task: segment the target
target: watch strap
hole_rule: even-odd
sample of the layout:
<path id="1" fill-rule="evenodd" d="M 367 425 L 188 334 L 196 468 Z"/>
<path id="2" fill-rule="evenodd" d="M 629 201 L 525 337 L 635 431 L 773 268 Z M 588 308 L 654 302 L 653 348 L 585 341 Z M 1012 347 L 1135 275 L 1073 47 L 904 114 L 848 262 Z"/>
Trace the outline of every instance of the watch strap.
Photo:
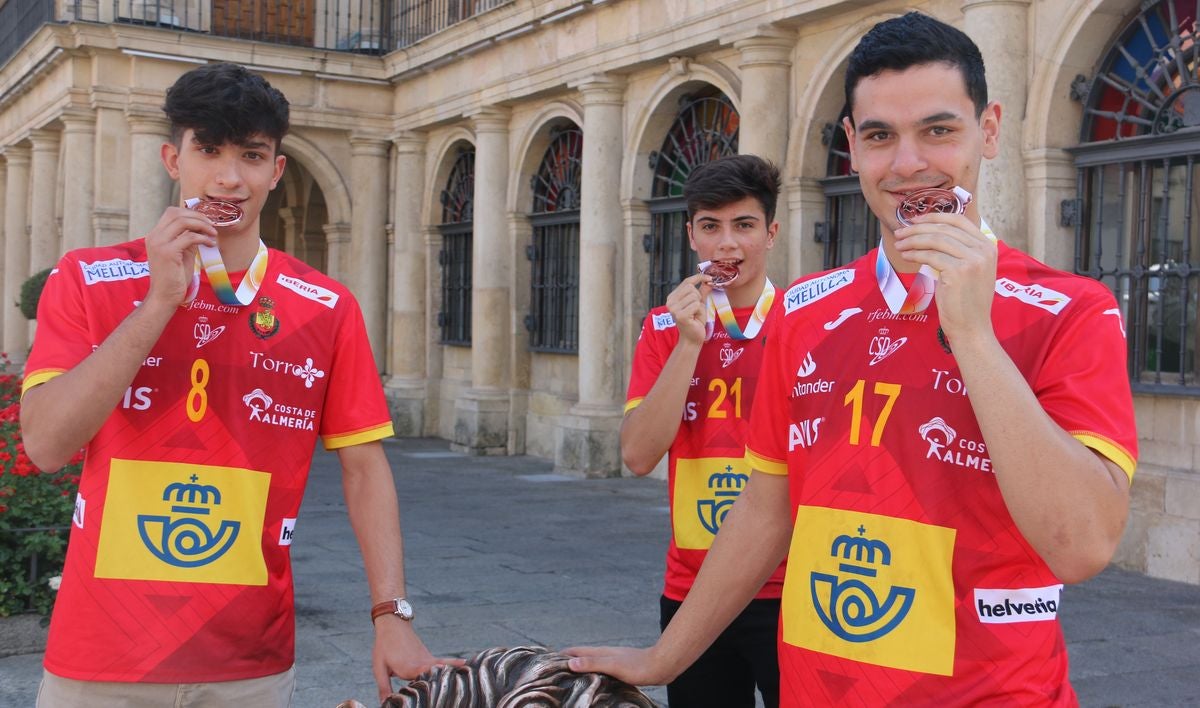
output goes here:
<path id="1" fill-rule="evenodd" d="M 403 598 L 394 598 L 375 604 L 371 610 L 371 617 L 373 624 L 379 617 L 390 614 L 393 614 L 404 619 L 408 619 L 399 613 L 399 603 Z"/>

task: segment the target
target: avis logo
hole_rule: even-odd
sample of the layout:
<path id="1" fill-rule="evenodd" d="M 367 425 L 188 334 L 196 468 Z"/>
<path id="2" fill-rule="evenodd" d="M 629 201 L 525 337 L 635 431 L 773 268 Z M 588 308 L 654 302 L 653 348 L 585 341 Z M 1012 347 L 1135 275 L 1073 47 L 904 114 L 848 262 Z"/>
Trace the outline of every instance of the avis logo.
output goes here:
<path id="1" fill-rule="evenodd" d="M 891 566 L 891 550 L 882 540 L 865 538 L 866 528 L 860 524 L 857 530 L 859 537 L 839 535 L 831 545 L 831 556 L 839 559 L 839 571 L 843 576 L 813 571 L 810 576 L 810 588 L 813 604 L 822 623 L 839 638 L 851 642 L 860 643 L 872 641 L 888 634 L 904 620 L 912 606 L 916 592 L 914 588 L 891 586 L 882 604 L 876 592 L 863 578 L 876 578 L 880 567 Z"/>
<path id="2" fill-rule="evenodd" d="M 733 466 L 725 466 L 725 472 L 712 474 L 707 481 L 708 488 L 713 491 L 714 499 L 701 499 L 697 501 L 697 513 L 702 526 L 711 533 L 715 535 L 719 530 L 728 512 L 748 481 L 748 474 L 733 473 Z"/>
<path id="3" fill-rule="evenodd" d="M 181 515 L 174 518 L 166 515 L 141 514 L 137 517 L 139 533 L 145 546 L 155 557 L 172 566 L 186 568 L 200 567 L 214 562 L 227 552 L 235 541 L 240 530 L 240 522 L 224 519 L 215 531 L 201 520 L 221 503 L 221 493 L 215 486 L 198 484 L 198 477 L 194 473 L 190 478 L 191 484 L 176 482 L 168 485 L 164 490 L 162 500 L 174 502 L 170 508 L 171 513 Z"/>

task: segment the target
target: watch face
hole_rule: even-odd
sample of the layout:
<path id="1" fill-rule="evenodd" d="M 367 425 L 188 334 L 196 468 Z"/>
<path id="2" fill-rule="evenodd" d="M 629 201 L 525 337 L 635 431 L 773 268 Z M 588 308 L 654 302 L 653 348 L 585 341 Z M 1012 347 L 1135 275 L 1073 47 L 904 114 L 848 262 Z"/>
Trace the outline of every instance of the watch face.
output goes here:
<path id="1" fill-rule="evenodd" d="M 396 607 L 395 614 L 405 620 L 412 620 L 413 616 L 413 609 L 409 602 L 405 599 L 397 599 L 395 607 Z"/>

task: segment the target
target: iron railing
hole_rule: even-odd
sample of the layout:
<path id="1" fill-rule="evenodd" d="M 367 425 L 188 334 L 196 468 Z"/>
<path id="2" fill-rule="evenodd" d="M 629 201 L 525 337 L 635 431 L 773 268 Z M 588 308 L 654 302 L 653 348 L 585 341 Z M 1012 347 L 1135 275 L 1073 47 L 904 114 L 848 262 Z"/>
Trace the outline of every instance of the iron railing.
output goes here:
<path id="1" fill-rule="evenodd" d="M 28 38 L 43 24 L 54 20 L 55 0 L 9 0 L 0 6 L 0 67 L 16 53 Z"/>
<path id="2" fill-rule="evenodd" d="M 0 66 L 45 22 L 68 21 L 131 24 L 200 33 L 215 36 L 368 54 L 382 54 L 409 46 L 434 33 L 505 4 L 513 0 L 66 0 L 59 16 L 55 16 L 55 0 L 9 0 L 0 7 Z"/>

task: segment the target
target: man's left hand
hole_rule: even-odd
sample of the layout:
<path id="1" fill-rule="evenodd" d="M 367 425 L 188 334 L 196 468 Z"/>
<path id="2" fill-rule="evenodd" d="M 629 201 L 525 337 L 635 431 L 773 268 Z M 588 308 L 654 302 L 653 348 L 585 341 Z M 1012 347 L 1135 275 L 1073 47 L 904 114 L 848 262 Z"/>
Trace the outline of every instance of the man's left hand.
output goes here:
<path id="1" fill-rule="evenodd" d="M 381 702 L 393 692 L 391 677 L 409 680 L 437 665 L 461 666 L 465 663 L 463 659 L 449 658 L 434 658 L 413 628 L 411 622 L 392 616 L 385 615 L 376 620 L 372 666 Z"/>

